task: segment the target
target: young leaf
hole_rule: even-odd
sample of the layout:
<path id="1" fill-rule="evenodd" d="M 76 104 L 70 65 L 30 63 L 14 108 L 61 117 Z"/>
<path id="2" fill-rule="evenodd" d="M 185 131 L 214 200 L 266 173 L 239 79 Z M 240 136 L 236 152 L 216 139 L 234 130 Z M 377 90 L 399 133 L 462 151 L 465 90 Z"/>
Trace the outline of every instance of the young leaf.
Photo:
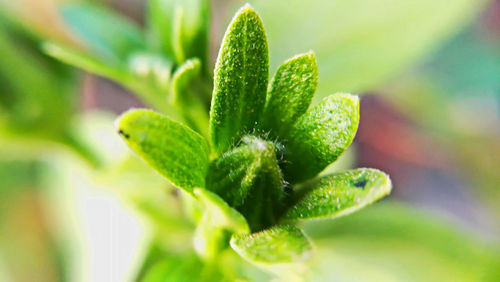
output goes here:
<path id="1" fill-rule="evenodd" d="M 281 203 L 283 196 L 283 182 L 280 170 L 276 160 L 275 146 L 274 144 L 255 137 L 243 137 L 243 144 L 226 153 L 216 160 L 210 165 L 207 177 L 207 188 L 221 196 L 229 205 L 235 208 L 245 216 L 252 231 L 256 231 L 276 223 L 281 209 Z"/>
<path id="2" fill-rule="evenodd" d="M 185 11 L 181 6 L 177 6 L 174 12 L 173 23 L 173 31 L 172 35 L 173 51 L 176 62 L 180 64 L 185 61 L 186 55 L 185 56 L 184 44 L 185 46 L 184 39 L 185 41 L 184 34 Z"/>
<path id="3" fill-rule="evenodd" d="M 306 192 L 291 209 L 287 211 L 283 218 L 286 220 L 299 220 L 325 218 L 334 218 L 354 212 L 382 198 L 390 193 L 391 189 L 391 181 L 388 175 L 376 169 L 370 169 L 362 168 L 324 177 L 309 187 L 305 188 Z"/>
<path id="4" fill-rule="evenodd" d="M 305 54 L 299 55 L 283 63 L 278 69 L 271 83 L 263 116 L 263 121 L 264 127 L 279 136 L 287 131 L 296 121 L 300 116 L 306 112 L 310 104 L 318 83 L 318 69 L 314 53 L 310 52 Z"/>
<path id="5" fill-rule="evenodd" d="M 168 90 L 173 64 L 174 63 L 162 55 L 148 52 L 135 52 L 130 55 L 128 61 L 128 67 L 133 74 L 137 77 L 139 81 L 143 81 L 148 84 L 153 85 L 160 92 L 155 95 L 163 96 Z"/>
<path id="6" fill-rule="evenodd" d="M 170 98 L 173 103 L 183 107 L 189 106 L 189 95 L 184 94 L 190 83 L 193 78 L 200 74 L 200 68 L 201 64 L 198 58 L 188 60 L 182 65 L 177 69 L 173 76 L 172 81 L 172 92 Z"/>
<path id="7" fill-rule="evenodd" d="M 303 262 L 311 256 L 313 248 L 309 240 L 299 228 L 289 225 L 279 225 L 260 232 L 244 235 L 233 235 L 230 242 L 232 249 L 249 262 L 266 267 L 271 267 L 274 265 L 279 265 Z"/>
<path id="8" fill-rule="evenodd" d="M 169 54 L 173 57 L 177 59 L 177 63 L 181 63 L 187 58 L 199 58 L 203 64 L 207 64 L 207 55 L 208 37 L 210 22 L 210 0 L 150 0 L 148 3 L 148 21 L 150 37 L 155 40 L 154 44 L 165 54 Z"/>
<path id="9" fill-rule="evenodd" d="M 212 222 L 213 219 L 210 214 L 205 213 L 197 224 L 197 226 L 193 236 L 193 246 L 198 255 L 205 260 L 209 261 L 213 261 L 217 256 L 223 249 L 227 248 L 227 244 L 231 233 L 223 228 L 215 226 Z"/>
<path id="10" fill-rule="evenodd" d="M 195 87 L 197 83 L 199 83 L 198 79 L 200 75 L 201 63 L 198 58 L 188 60 L 176 70 L 172 78 L 170 93 L 170 97 L 171 103 L 177 106 L 178 108 L 183 109 L 183 117 L 190 126 L 195 129 L 201 134 L 208 137 L 207 127 L 208 121 L 208 116 L 205 108 L 200 96 Z"/>
<path id="11" fill-rule="evenodd" d="M 130 21 L 112 11 L 94 4 L 86 3 L 73 3 L 62 6 L 62 13 L 65 20 L 72 30 L 82 37 L 85 43 L 88 44 L 92 51 L 102 57 L 112 59 L 116 62 L 122 61 L 127 58 L 127 55 L 134 51 L 144 49 L 145 43 L 140 29 Z"/>
<path id="12" fill-rule="evenodd" d="M 208 147 L 203 138 L 189 128 L 162 115 L 148 110 L 132 110 L 122 115 L 118 122 L 118 131 L 130 147 L 152 167 L 171 182 L 171 183 L 187 192 L 192 193 L 194 187 L 205 187 L 205 176 L 209 161 L 209 155 Z"/>
<path id="13" fill-rule="evenodd" d="M 288 161 L 284 165 L 283 169 L 289 180 L 294 183 L 312 178 L 326 167 L 337 159 L 352 142 L 358 127 L 359 119 L 359 97 L 348 94 L 335 94 L 326 98 L 319 104 L 303 115 L 291 129 L 289 134 L 285 143 L 287 150 L 285 157 Z"/>
<path id="14" fill-rule="evenodd" d="M 226 32 L 216 63 L 214 78 L 214 86 L 210 116 L 210 129 L 212 144 L 217 153 L 223 152 L 240 140 L 242 136 L 251 132 L 261 115 L 265 102 L 268 79 L 269 62 L 267 41 L 262 22 L 258 15 L 248 4 L 239 10 Z"/>
<path id="15" fill-rule="evenodd" d="M 238 212 L 231 207 L 223 200 L 217 195 L 205 189 L 194 189 L 194 195 L 202 205 L 204 208 L 206 213 L 210 215 L 211 220 L 211 224 L 217 227 L 226 229 L 236 233 L 246 233 L 250 232 L 248 225 L 244 217 Z"/>

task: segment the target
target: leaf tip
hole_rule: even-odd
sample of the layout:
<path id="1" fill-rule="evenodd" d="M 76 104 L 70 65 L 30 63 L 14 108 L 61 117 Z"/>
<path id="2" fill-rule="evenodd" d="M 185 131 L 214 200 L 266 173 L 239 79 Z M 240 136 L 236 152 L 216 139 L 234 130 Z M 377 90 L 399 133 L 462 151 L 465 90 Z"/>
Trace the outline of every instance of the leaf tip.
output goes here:
<path id="1" fill-rule="evenodd" d="M 246 3 L 241 7 L 239 12 L 247 11 L 250 12 L 255 12 L 255 10 L 250 3 L 246 2 L 248 3 Z"/>
<path id="2" fill-rule="evenodd" d="M 247 3 L 244 5 L 238 10 L 233 19 L 232 22 L 235 22 L 242 18 L 251 17 L 258 19 L 260 23 L 261 22 L 262 24 L 262 21 L 259 15 L 255 9 L 248 3 Z"/>
<path id="3" fill-rule="evenodd" d="M 340 98 L 342 98 L 353 102 L 353 104 L 359 104 L 359 96 L 357 95 L 352 94 L 348 93 L 340 92 L 335 94 L 334 95 Z"/>
<path id="4" fill-rule="evenodd" d="M 385 175 L 385 180 L 382 187 L 383 193 L 382 197 L 388 196 L 392 192 L 393 184 L 392 186 L 392 181 L 389 175 L 381 171 L 379 171 Z"/>
<path id="5" fill-rule="evenodd" d="M 313 60 L 316 61 L 316 55 L 314 51 L 312 50 L 307 51 L 309 52 L 304 53 L 304 55 Z"/>
<path id="6" fill-rule="evenodd" d="M 119 116 L 115 121 L 115 128 L 120 136 L 127 140 L 131 137 L 130 133 L 130 129 L 133 125 L 135 123 L 146 113 L 154 113 L 154 112 L 150 110 L 133 108 L 126 111 Z"/>

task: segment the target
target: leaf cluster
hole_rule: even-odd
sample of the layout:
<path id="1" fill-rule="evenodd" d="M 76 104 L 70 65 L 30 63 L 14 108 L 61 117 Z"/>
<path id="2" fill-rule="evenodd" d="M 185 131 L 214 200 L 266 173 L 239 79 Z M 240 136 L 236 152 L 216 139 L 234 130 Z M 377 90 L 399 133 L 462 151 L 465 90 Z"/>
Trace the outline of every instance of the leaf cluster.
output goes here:
<path id="1" fill-rule="evenodd" d="M 132 110 L 124 114 L 117 123 L 118 131 L 128 145 L 154 169 L 197 201 L 203 210 L 194 239 L 194 247 L 201 257 L 210 261 L 216 258 L 220 252 L 229 246 L 244 259 L 274 272 L 281 273 L 283 267 L 295 265 L 309 258 L 313 250 L 308 238 L 294 223 L 303 220 L 338 217 L 355 211 L 387 195 L 391 189 L 390 178 L 382 172 L 374 169 L 358 169 L 321 177 L 316 176 L 338 158 L 353 141 L 359 122 L 359 98 L 353 95 L 341 93 L 326 97 L 316 106 L 310 106 L 318 81 L 318 71 L 315 56 L 312 52 L 296 56 L 283 63 L 269 83 L 269 59 L 267 39 L 262 21 L 256 12 L 248 5 L 240 9 L 227 29 L 215 66 L 213 91 L 209 121 L 209 139 L 205 138 L 190 128 L 166 116 L 149 110 Z"/>

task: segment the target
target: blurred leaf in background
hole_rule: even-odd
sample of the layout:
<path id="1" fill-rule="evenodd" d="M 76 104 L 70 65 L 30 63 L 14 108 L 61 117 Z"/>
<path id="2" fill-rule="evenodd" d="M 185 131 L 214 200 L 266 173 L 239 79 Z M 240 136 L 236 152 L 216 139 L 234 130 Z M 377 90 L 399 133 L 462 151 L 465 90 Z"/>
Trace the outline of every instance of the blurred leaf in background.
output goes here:
<path id="1" fill-rule="evenodd" d="M 489 204 L 496 213 L 496 218 L 500 218 L 500 209 L 497 202 L 500 195 L 498 165 L 500 161 L 500 94 L 500 38 L 498 34 L 500 22 L 493 20 L 500 18 L 500 3 L 496 2 L 480 20 L 443 47 L 431 58 L 413 70 L 402 75 L 399 80 L 391 82 L 380 90 L 394 107 L 405 110 L 407 116 L 449 150 L 457 162 L 457 168 L 474 194 L 479 194 L 485 203 Z"/>
<path id="2" fill-rule="evenodd" d="M 410 1 L 388 0 L 346 0 L 278 1 L 256 0 L 250 2 L 261 14 L 266 26 L 270 40 L 271 65 L 274 70 L 280 63 L 294 54 L 301 53 L 312 49 L 317 55 L 321 80 L 319 84 L 318 93 L 315 97 L 316 101 L 334 92 L 342 92 L 359 93 L 368 91 L 384 83 L 431 51 L 458 31 L 484 8 L 487 1 L 479 0 L 428 0 Z M 240 5 L 243 1 L 232 1 Z"/>
<path id="3" fill-rule="evenodd" d="M 97 165 L 99 161 L 80 136 L 76 136 L 73 121 L 78 109 L 78 97 L 76 93 L 76 87 L 77 81 L 72 71 L 60 63 L 41 53 L 39 46 L 41 39 L 35 34 L 28 30 L 15 19 L 7 16 L 8 11 L 0 10 L 0 41 L 0 83 L 0 133 L 3 143 L 10 139 L 12 145 L 24 154 L 30 150 L 35 154 L 41 150 L 49 148 L 51 143 L 57 143 L 62 144 L 72 149 L 93 165 Z M 43 142 L 37 144 L 37 140 Z"/>
<path id="4" fill-rule="evenodd" d="M 58 15 L 57 6 L 62 2 L 73 0 L 19 0 L 15 1 L 3 0 L 0 3 L 0 9 L 7 13 L 1 16 L 9 17 L 16 20 L 18 24 L 22 26 L 31 33 L 35 34 L 40 38 L 56 40 L 70 44 L 75 44 L 74 39 L 68 31 L 63 22 L 61 17 Z"/>
<path id="5" fill-rule="evenodd" d="M 0 235 L 0 260 L 6 272 L 6 276 L 14 281 L 64 281 L 67 277 L 67 265 L 64 261 L 65 255 L 63 247 L 60 242 L 56 241 L 52 223 L 47 219 L 47 215 L 43 205 L 42 190 L 46 189 L 43 179 L 48 167 L 45 163 L 38 161 L 28 161 L 10 160 L 4 158 L 0 160 Z"/>
<path id="6" fill-rule="evenodd" d="M 500 259 L 498 247 L 451 225 L 431 213 L 418 211 L 403 205 L 386 202 L 348 217 L 338 219 L 334 222 L 311 222 L 304 227 L 317 243 L 318 256 L 313 265 L 312 281 L 480 281 L 496 281 L 500 274 Z"/>
<path id="7" fill-rule="evenodd" d="M 204 128 L 207 121 L 203 114 L 208 109 L 211 81 L 207 75 L 209 67 L 207 62 L 208 46 L 208 31 L 210 27 L 210 2 L 206 0 L 172 1 L 167 0 L 156 0 L 147 2 L 146 26 L 143 30 L 137 23 L 105 5 L 93 3 L 67 3 L 60 6 L 60 12 L 68 27 L 81 42 L 84 47 L 76 48 L 56 41 L 44 44 L 44 52 L 64 62 L 114 81 L 131 91 L 148 106 L 164 113 L 168 113 L 173 119 L 184 120 L 197 130 Z M 175 85 L 178 79 L 187 81 L 183 87 L 188 91 L 181 96 L 189 96 L 190 105 L 197 110 L 196 114 L 179 104 L 177 100 L 171 98 L 177 90 Z M 195 60 L 200 66 L 186 78 L 177 72 L 190 67 Z"/>

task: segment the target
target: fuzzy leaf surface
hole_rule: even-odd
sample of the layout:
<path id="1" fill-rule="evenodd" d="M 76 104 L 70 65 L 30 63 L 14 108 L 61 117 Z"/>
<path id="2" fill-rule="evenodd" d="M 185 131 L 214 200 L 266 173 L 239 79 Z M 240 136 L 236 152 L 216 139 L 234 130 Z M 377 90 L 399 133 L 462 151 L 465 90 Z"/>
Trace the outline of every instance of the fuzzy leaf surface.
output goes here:
<path id="1" fill-rule="evenodd" d="M 333 218 L 352 213 L 382 198 L 390 193 L 391 189 L 391 181 L 388 175 L 378 170 L 374 169 L 361 168 L 333 175 L 323 177 L 309 187 L 306 187 L 301 196 L 297 203 L 284 215 L 283 219 L 288 220 L 298 220 L 328 218 Z"/>
<path id="2" fill-rule="evenodd" d="M 209 162 L 209 155 L 208 147 L 204 139 L 198 134 L 189 128 L 162 115 L 148 110 L 131 110 L 120 117 L 118 124 L 118 131 L 132 150 L 144 159 L 149 165 L 166 178 L 173 184 L 191 194 L 194 187 L 205 187 L 205 176 Z"/>
<path id="3" fill-rule="evenodd" d="M 348 94 L 334 94 L 322 100 L 322 102 L 310 110 L 299 119 L 296 124 L 292 127 L 285 143 L 287 149 L 286 154 L 287 163 L 285 163 L 283 169 L 289 180 L 294 183 L 312 178 L 337 159 L 352 142 L 357 131 L 359 120 L 359 97 Z"/>
<path id="4" fill-rule="evenodd" d="M 235 208 L 244 215 L 253 231 L 256 231 L 276 223 L 279 213 L 281 202 L 283 195 L 282 189 L 283 185 L 280 168 L 277 163 L 276 158 L 275 147 L 273 143 L 254 137 L 243 137 L 243 144 L 226 153 L 210 164 L 207 180 L 207 188 L 221 196 L 230 205 Z"/>
<path id="5" fill-rule="evenodd" d="M 262 21 L 258 15 L 251 7 L 247 5 L 240 9 L 232 21 L 226 32 L 216 63 L 214 78 L 214 86 L 210 116 L 210 129 L 212 144 L 217 153 L 222 153 L 241 139 L 241 137 L 251 132 L 262 113 L 265 103 L 269 69 L 268 45 Z"/>
<path id="6" fill-rule="evenodd" d="M 302 230 L 290 225 L 279 225 L 256 233 L 244 235 L 233 235 L 230 242 L 231 247 L 242 257 L 248 261 L 259 265 L 266 266 L 299 262 L 303 262 L 311 256 L 313 248 L 309 240 L 304 234 Z"/>
<path id="7" fill-rule="evenodd" d="M 314 53 L 310 52 L 305 54 L 299 55 L 286 61 L 280 66 L 271 82 L 267 96 L 267 100 L 263 118 L 263 122 L 266 129 L 271 130 L 271 133 L 275 132 L 278 136 L 285 132 L 294 124 L 297 119 L 306 112 L 310 104 L 318 83 L 318 69 L 316 59 Z"/>

